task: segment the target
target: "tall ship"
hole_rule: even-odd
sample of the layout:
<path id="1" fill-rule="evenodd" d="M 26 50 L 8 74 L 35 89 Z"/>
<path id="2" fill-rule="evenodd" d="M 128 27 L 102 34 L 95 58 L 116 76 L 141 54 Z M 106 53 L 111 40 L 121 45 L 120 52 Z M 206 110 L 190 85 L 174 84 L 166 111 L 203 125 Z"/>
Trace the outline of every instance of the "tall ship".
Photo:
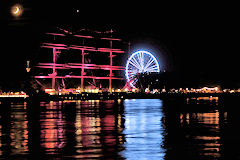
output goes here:
<path id="1" fill-rule="evenodd" d="M 125 84 L 124 72 L 125 68 L 122 64 L 122 58 L 125 52 L 122 48 L 126 48 L 127 44 L 121 39 L 114 37 L 114 32 L 112 29 L 108 31 L 99 31 L 87 29 L 82 29 L 74 31 L 58 27 L 50 32 L 45 33 L 42 39 L 40 51 L 32 73 L 34 74 L 33 78 L 38 85 L 47 92 L 51 94 L 63 94 L 69 92 L 101 92 L 99 91 L 111 92 L 120 91 Z"/>

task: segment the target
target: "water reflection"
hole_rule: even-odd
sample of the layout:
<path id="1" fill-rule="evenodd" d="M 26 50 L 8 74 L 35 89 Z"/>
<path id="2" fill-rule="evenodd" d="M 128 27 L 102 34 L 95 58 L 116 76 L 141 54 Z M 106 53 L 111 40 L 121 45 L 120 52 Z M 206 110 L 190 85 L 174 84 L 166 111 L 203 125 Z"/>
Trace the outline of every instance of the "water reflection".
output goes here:
<path id="1" fill-rule="evenodd" d="M 28 126 L 27 113 L 26 109 L 27 103 L 9 103 L 5 106 L 3 107 L 9 107 L 5 109 L 3 108 L 0 109 L 0 156 L 3 157 L 7 157 L 11 155 L 11 156 L 22 155 L 28 154 L 29 151 L 28 146 Z M 2 107 L 6 104 L 2 103 L 1 103 L 0 107 Z"/>
<path id="2" fill-rule="evenodd" d="M 121 107 L 120 110 L 114 101 L 110 100 L 108 101 L 90 100 L 88 101 L 73 101 L 55 102 L 51 102 L 47 104 L 42 103 L 41 106 L 43 109 L 40 114 L 41 141 L 41 145 L 45 150 L 45 155 L 53 154 L 60 155 L 64 154 L 64 157 L 77 159 L 82 158 L 89 158 L 116 157 L 121 158 L 121 155 L 118 155 L 118 150 L 121 146 L 117 147 L 123 140 L 121 133 L 118 133 L 118 128 L 122 128 L 123 124 L 121 124 L 122 118 Z"/>
<path id="3" fill-rule="evenodd" d="M 43 110 L 40 114 L 40 131 L 41 145 L 45 150 L 48 154 L 55 154 L 61 151 L 61 150 L 65 145 L 66 141 L 65 132 L 65 127 L 66 123 L 64 118 L 63 115 L 62 110 L 61 112 L 62 107 L 61 103 L 57 102 L 51 102 L 48 104 L 44 104 L 46 105 L 41 104 L 40 106 L 45 108 L 47 110 Z"/>
<path id="4" fill-rule="evenodd" d="M 33 103 L 31 102 L 23 102 L 19 103 L 15 102 L 4 102 L 0 103 L 0 159 L 35 159 L 40 157 L 42 159 L 176 159 L 176 154 L 178 159 L 236 159 L 240 157 L 238 150 L 238 143 L 240 140 L 238 128 L 239 124 L 238 112 L 230 105 L 223 106 L 216 101 L 204 98 L 200 98 L 195 100 L 190 100 L 186 103 L 175 101 L 167 101 L 156 99 L 142 99 L 118 101 L 114 101 L 110 100 L 106 101 L 95 100 L 83 101 L 57 101 Z"/>
<path id="5" fill-rule="evenodd" d="M 94 110 L 95 106 L 99 109 L 99 101 L 85 101 L 78 103 L 77 107 L 76 118 L 75 126 L 76 130 L 75 132 L 76 136 L 76 146 L 75 144 L 76 151 L 76 155 L 73 156 L 76 158 L 83 158 L 89 157 L 87 158 L 94 157 L 100 157 L 102 156 L 102 152 L 100 138 L 101 129 L 100 120 L 99 114 L 97 114 L 95 118 L 94 114 Z M 91 153 L 95 153 L 92 157 Z"/>
<path id="6" fill-rule="evenodd" d="M 26 106 L 27 106 L 26 102 L 23 104 L 12 104 L 11 107 L 12 110 L 11 115 L 11 126 L 10 133 L 11 143 L 10 145 L 12 146 L 11 149 L 12 154 L 27 154 L 28 150 L 28 124 L 26 110 Z"/>
<path id="7" fill-rule="evenodd" d="M 122 153 L 126 159 L 131 159 L 142 159 L 140 158 L 149 159 L 163 159 L 165 155 L 165 149 L 162 147 L 164 138 L 164 127 L 162 123 L 164 116 L 162 112 L 162 101 L 157 99 L 139 99 L 135 100 L 127 100 L 124 102 L 125 110 L 125 120 L 126 118 L 124 134 L 126 135 L 126 142 L 124 145 L 126 149 Z"/>
<path id="8" fill-rule="evenodd" d="M 191 135 L 188 135 L 188 140 L 197 145 L 198 151 L 200 155 L 211 156 L 215 157 L 220 157 L 220 145 L 221 147 L 220 136 L 219 113 L 218 109 L 208 113 L 186 113 L 185 115 L 181 113 L 180 116 L 180 121 L 184 128 L 185 127 L 192 128 L 193 131 Z M 195 133 L 194 130 L 195 130 L 199 131 Z M 186 121 L 185 126 L 184 125 L 184 121 Z"/>
<path id="9" fill-rule="evenodd" d="M 166 123 L 167 121 L 166 129 L 168 133 L 165 138 L 165 147 L 167 148 L 166 155 L 167 158 L 171 159 L 173 153 L 178 153 L 182 159 L 190 159 L 196 157 L 193 159 L 217 159 L 221 158 L 222 154 L 222 132 L 221 123 L 227 120 L 227 117 L 222 115 L 227 115 L 218 104 L 218 98 L 214 103 L 210 97 L 210 100 L 203 97 L 191 102 L 187 102 L 187 104 L 175 104 L 177 103 L 168 104 L 167 102 L 164 112 L 166 112 Z M 172 107 L 172 110 L 168 109 Z"/>

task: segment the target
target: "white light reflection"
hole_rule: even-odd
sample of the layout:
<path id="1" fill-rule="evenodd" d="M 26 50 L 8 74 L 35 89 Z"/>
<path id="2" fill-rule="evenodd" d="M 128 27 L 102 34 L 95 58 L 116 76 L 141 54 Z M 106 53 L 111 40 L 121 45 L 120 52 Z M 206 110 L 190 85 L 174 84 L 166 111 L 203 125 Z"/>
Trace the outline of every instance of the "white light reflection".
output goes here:
<path id="1" fill-rule="evenodd" d="M 162 148 L 164 137 L 164 130 L 163 125 L 161 119 L 163 118 L 163 114 L 161 110 L 162 105 L 162 101 L 158 99 L 138 99 L 134 101 L 130 100 L 124 101 L 125 111 L 125 129 L 123 132 L 126 136 L 125 150 L 121 152 L 126 159 L 136 159 L 140 158 L 140 159 L 144 158 L 149 159 L 164 159 L 165 154 L 165 150 L 166 149 Z"/>

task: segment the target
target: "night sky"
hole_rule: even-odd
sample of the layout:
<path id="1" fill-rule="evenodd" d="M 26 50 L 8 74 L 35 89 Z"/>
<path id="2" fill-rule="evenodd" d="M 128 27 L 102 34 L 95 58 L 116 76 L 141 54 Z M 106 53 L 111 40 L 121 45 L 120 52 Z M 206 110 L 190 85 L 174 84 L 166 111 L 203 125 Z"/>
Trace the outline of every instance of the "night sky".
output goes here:
<path id="1" fill-rule="evenodd" d="M 131 42 L 133 51 L 139 48 L 145 48 L 153 52 L 160 59 L 162 67 L 168 71 L 175 72 L 194 78 L 204 77 L 208 80 L 216 79 L 229 83 L 233 82 L 240 87 L 240 80 L 238 80 L 239 60 L 239 27 L 238 23 L 239 19 L 237 9 L 234 4 L 204 3 L 175 3 L 169 4 L 158 1 L 154 3 L 146 1 L 139 1 L 134 3 L 119 1 L 115 2 L 95 1 L 82 2 L 78 1 L 38 1 L 22 0 L 20 1 L 11 1 L 6 5 L 2 5 L 0 17 L 1 21 L 1 44 L 0 65 L 1 69 L 0 86 L 14 84 L 20 81 L 24 80 L 26 60 L 33 60 L 38 55 L 40 42 L 43 34 L 48 31 L 57 26 L 79 28 L 89 28 L 99 30 L 108 30 L 112 29 L 116 32 L 125 40 Z M 14 18 L 10 12 L 11 6 L 17 3 L 21 4 L 24 10 L 22 16 L 18 18 Z"/>

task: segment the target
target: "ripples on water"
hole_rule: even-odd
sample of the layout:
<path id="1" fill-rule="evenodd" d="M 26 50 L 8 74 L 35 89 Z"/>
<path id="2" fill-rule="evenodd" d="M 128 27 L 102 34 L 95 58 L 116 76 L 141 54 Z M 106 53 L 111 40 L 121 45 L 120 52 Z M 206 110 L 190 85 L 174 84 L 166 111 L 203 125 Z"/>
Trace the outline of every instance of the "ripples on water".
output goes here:
<path id="1" fill-rule="evenodd" d="M 231 143 L 235 142 L 234 147 L 238 146 L 239 137 L 236 130 L 238 128 L 237 115 L 234 111 L 225 109 L 215 101 L 203 100 L 196 100 L 192 102 L 183 103 L 163 101 L 158 99 L 132 99 L 134 100 L 114 101 L 110 100 L 106 101 L 93 100 L 85 101 L 68 101 L 31 103 L 23 102 L 0 102 L 0 159 L 34 159 L 38 158 L 45 159 L 177 159 L 207 159 L 240 158 L 240 154 L 237 149 L 231 149 Z"/>

